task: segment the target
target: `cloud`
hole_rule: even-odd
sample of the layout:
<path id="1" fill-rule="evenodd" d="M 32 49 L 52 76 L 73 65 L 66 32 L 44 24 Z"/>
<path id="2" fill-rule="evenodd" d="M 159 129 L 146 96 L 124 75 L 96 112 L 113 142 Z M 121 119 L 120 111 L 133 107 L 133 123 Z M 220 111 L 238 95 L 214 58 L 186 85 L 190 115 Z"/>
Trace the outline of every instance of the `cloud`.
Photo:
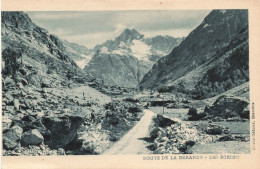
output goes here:
<path id="1" fill-rule="evenodd" d="M 174 37 L 185 37 L 193 30 L 191 29 L 169 29 L 171 30 L 166 30 L 150 31 L 142 31 L 142 32 L 145 36 L 146 37 L 153 37 L 159 35 L 168 35 Z"/>
<path id="2" fill-rule="evenodd" d="M 123 33 L 121 32 L 125 29 L 123 28 L 131 28 L 123 25 L 122 25 L 117 27 L 119 28 L 114 30 L 116 31 L 110 32 L 104 32 L 92 33 L 77 35 L 61 35 L 59 36 L 63 39 L 69 40 L 67 41 L 72 42 L 82 45 L 83 45 L 89 48 L 93 48 L 94 47 L 98 44 L 102 44 L 103 43 L 107 40 L 113 39 L 118 36 L 118 33 Z M 151 37 L 159 35 L 168 35 L 174 37 L 185 37 L 193 30 L 189 29 L 172 29 L 168 30 L 150 31 L 145 31 L 139 32 L 145 35 L 145 37 Z"/>
<path id="3" fill-rule="evenodd" d="M 34 12 L 28 12 L 33 19 L 42 20 L 52 20 L 71 19 L 79 17 L 83 15 L 82 13 L 74 12 L 36 12 L 38 13 Z"/>
<path id="4" fill-rule="evenodd" d="M 175 37 L 181 37 L 186 36 L 197 26 L 201 23 L 204 18 L 210 11 L 202 10 L 179 10 L 181 11 L 171 10 L 167 11 L 163 10 L 162 11 L 158 10 L 159 11 L 104 11 L 66 12 L 27 12 L 34 22 L 41 27 L 46 28 L 49 32 L 59 36 L 71 42 L 81 44 L 91 48 L 106 41 L 106 40 L 113 39 L 118 36 L 127 28 L 134 28 L 138 31 L 146 36 L 167 35 Z"/>
<path id="5" fill-rule="evenodd" d="M 59 28 L 52 30 L 52 34 L 53 34 L 60 36 L 65 36 L 70 34 L 73 33 L 73 32 L 65 28 Z"/>
<path id="6" fill-rule="evenodd" d="M 63 39 L 65 39 L 69 41 L 69 42 L 73 42 L 78 44 L 83 45 L 89 48 L 92 48 L 96 46 L 97 44 L 101 44 L 105 42 L 105 41 L 110 39 L 114 39 L 115 35 L 115 32 L 100 32 L 96 33 L 93 33 L 77 35 L 71 35 L 65 36 L 67 35 L 61 36 L 59 36 Z"/>
<path id="7" fill-rule="evenodd" d="M 118 24 L 115 26 L 115 33 L 120 33 L 128 27 L 124 24 L 120 24 L 122 23 Z"/>
<path id="8" fill-rule="evenodd" d="M 133 29 L 136 27 L 134 25 L 126 24 L 125 24 L 119 23 L 121 24 L 117 24 L 115 27 L 115 32 L 114 30 L 115 35 L 117 35 L 121 34 L 124 30 L 128 28 L 129 29 Z"/>

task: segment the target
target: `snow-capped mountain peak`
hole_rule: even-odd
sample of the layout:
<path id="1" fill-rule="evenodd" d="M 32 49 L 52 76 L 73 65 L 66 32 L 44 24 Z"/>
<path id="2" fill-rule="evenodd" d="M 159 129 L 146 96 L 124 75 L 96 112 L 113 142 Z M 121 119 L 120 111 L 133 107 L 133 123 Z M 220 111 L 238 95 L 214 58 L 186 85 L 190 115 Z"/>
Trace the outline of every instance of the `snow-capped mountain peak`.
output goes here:
<path id="1" fill-rule="evenodd" d="M 162 36 L 154 38 L 144 38 L 144 35 L 138 32 L 134 29 L 125 29 L 120 35 L 113 40 L 108 40 L 104 43 L 96 46 L 93 50 L 94 56 L 86 66 L 84 70 L 88 71 L 93 75 L 103 80 L 107 83 L 111 85 L 130 86 L 136 86 L 140 81 L 144 74 L 148 72 L 151 68 L 154 63 L 160 58 L 166 54 L 179 44 L 183 38 L 175 38 L 168 36 Z"/>
<path id="2" fill-rule="evenodd" d="M 151 46 L 147 45 L 147 44 L 140 40 L 134 40 L 133 39 L 132 44 L 130 47 L 133 55 L 134 56 L 139 60 L 144 60 L 148 61 L 149 60 L 149 56 L 152 54 L 151 51 Z"/>

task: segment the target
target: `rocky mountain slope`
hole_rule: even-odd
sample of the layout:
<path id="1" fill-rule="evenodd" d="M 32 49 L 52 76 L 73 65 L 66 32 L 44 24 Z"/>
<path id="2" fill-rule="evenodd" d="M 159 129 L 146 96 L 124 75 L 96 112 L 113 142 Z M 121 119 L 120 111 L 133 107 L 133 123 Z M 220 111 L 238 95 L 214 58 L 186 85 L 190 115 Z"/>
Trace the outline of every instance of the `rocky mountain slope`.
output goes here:
<path id="1" fill-rule="evenodd" d="M 86 54 L 87 50 L 83 47 L 60 40 L 58 37 L 48 33 L 49 32 L 33 23 L 26 13 L 22 12 L 2 12 L 2 21 L 1 25 L 2 29 L 2 99 L 3 155 L 17 156 L 22 155 L 55 155 L 78 154 L 97 154 L 101 153 L 128 131 L 142 116 L 142 107 L 134 103 L 128 103 L 120 101 L 111 102 L 110 97 L 97 91 L 96 89 L 102 90 L 102 92 L 119 92 L 121 88 L 112 88 L 105 86 L 99 81 L 79 68 L 73 60 L 77 57 L 79 53 Z"/>
<path id="2" fill-rule="evenodd" d="M 73 43 L 71 43 L 65 40 L 63 40 L 64 47 L 66 48 L 66 51 L 68 55 L 69 55 L 71 59 L 73 59 L 80 68 L 83 69 L 85 66 L 90 60 L 92 56 L 92 50 L 87 48 L 87 47 Z"/>
<path id="3" fill-rule="evenodd" d="M 144 77 L 140 83 L 140 88 L 160 89 L 163 91 L 179 91 L 189 93 L 193 93 L 194 98 L 202 98 L 211 97 L 241 84 L 249 80 L 248 67 L 248 10 L 213 10 L 196 29 L 191 32 L 188 36 L 179 46 L 175 47 L 169 55 L 162 57 Z M 218 87 L 211 87 L 216 84 Z M 204 87 L 208 89 L 199 89 Z M 206 93 L 212 93 L 207 96 Z"/>
<path id="4" fill-rule="evenodd" d="M 2 21 L 1 25 L 2 29 L 2 65 L 3 63 L 2 71 L 4 71 L 3 76 L 14 75 L 18 69 L 23 69 L 23 75 L 29 84 L 40 87 L 46 83 L 54 86 L 67 85 L 71 81 L 81 81 L 84 79 L 90 82 L 93 78 L 88 74 L 80 70 L 72 58 L 77 56 L 70 55 L 71 51 L 67 50 L 66 45 L 56 36 L 51 34 L 46 30 L 34 24 L 25 12 L 2 12 Z M 17 62 L 17 63 L 12 62 L 11 58 Z M 13 75 L 10 69 L 14 69 Z"/>
<path id="5" fill-rule="evenodd" d="M 149 71 L 154 63 L 161 57 L 165 55 L 181 42 L 183 38 L 173 38 L 169 36 L 158 36 L 151 38 L 146 38 L 141 34 L 134 29 L 126 29 L 117 37 L 113 40 L 109 40 L 102 44 L 97 46 L 93 49 L 94 55 L 88 64 L 84 69 L 85 71 L 89 72 L 94 76 L 101 79 L 106 83 L 110 85 L 129 86 L 136 86 L 140 81 L 145 73 Z"/>
<path id="6" fill-rule="evenodd" d="M 57 150 L 53 151 L 46 147 L 47 144 L 51 148 L 63 147 L 70 143 L 74 138 L 78 128 L 84 120 L 84 115 L 89 113 L 94 110 L 88 106 L 96 103 L 79 103 L 73 96 L 69 94 L 70 88 L 94 80 L 91 76 L 80 70 L 76 64 L 67 54 L 68 53 L 61 40 L 44 29 L 34 24 L 25 12 L 2 12 L 1 18 L 2 52 L 2 105 L 4 154 L 8 154 L 5 150 L 10 150 L 11 155 L 25 154 L 32 155 L 32 147 L 28 147 L 28 145 L 42 150 L 40 155 L 44 155 L 57 154 Z M 37 153 L 37 149 L 33 151 Z"/>

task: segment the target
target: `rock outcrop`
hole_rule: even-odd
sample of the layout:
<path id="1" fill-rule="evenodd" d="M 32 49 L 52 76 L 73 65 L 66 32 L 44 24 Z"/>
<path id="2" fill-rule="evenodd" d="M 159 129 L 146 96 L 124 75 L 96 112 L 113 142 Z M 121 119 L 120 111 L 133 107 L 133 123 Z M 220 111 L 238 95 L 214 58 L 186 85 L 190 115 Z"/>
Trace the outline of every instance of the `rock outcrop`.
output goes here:
<path id="1" fill-rule="evenodd" d="M 176 119 L 171 119 L 158 114 L 154 120 L 155 122 L 155 126 L 162 127 L 170 126 L 176 123 L 180 122 L 180 120 L 175 118 Z"/>
<path id="2" fill-rule="evenodd" d="M 62 40 L 61 40 L 56 36 L 51 34 L 46 30 L 38 26 L 34 23 L 32 21 L 26 13 L 22 12 L 2 12 L 1 18 L 2 18 L 1 26 L 2 30 L 2 64 L 3 78 L 5 79 L 9 76 L 18 83 L 20 88 L 27 85 L 31 85 L 39 87 L 50 87 L 50 85 L 55 86 L 68 85 L 69 81 L 78 82 L 85 82 L 93 79 L 90 75 L 80 70 L 76 63 L 70 57 L 74 57 L 71 51 L 67 50 Z M 11 82 L 4 80 L 8 83 Z"/>
<path id="3" fill-rule="evenodd" d="M 12 126 L 19 126 L 24 129 L 22 130 L 25 132 L 30 131 L 36 129 L 44 136 L 49 136 L 50 132 L 49 131 L 42 123 L 41 119 L 37 118 L 35 118 L 35 116 L 30 115 L 26 115 L 21 118 L 22 119 L 17 119 L 12 121 Z"/>
<path id="4" fill-rule="evenodd" d="M 2 61 L 2 101 L 3 131 L 4 155 L 51 155 L 64 154 L 64 150 L 58 149 L 59 147 L 63 147 L 70 143 L 75 137 L 80 126 L 88 118 L 87 116 L 90 112 L 94 113 L 99 112 L 102 108 L 99 101 L 95 98 L 104 96 L 106 101 L 108 97 L 91 88 L 84 92 L 86 97 L 82 98 L 82 94 L 72 91 L 71 88 L 76 88 L 85 85 L 90 82 L 98 87 L 101 83 L 87 73 L 81 70 L 72 59 L 72 51 L 67 51 L 72 48 L 83 53 L 84 49 L 76 49 L 79 46 L 71 44 L 66 44 L 56 36 L 51 34 L 46 30 L 34 24 L 25 12 L 2 12 L 1 18 Z M 93 100 L 85 100 L 89 93 L 93 96 Z M 72 45 L 72 47 L 68 49 L 67 45 Z M 93 121 L 98 121 L 96 117 Z"/>
<path id="5" fill-rule="evenodd" d="M 21 127 L 17 126 L 13 126 L 12 128 L 8 129 L 3 132 L 3 147 L 8 150 L 13 149 L 19 146 L 23 131 L 23 129 Z"/>
<path id="6" fill-rule="evenodd" d="M 228 95 L 225 95 L 221 96 L 210 106 L 205 110 L 205 112 L 208 116 L 208 118 L 215 117 L 220 117 L 225 119 L 235 117 L 237 117 L 249 119 L 250 115 L 248 110 L 247 112 L 246 109 L 249 104 L 249 103 L 246 99 L 235 96 Z"/>
<path id="7" fill-rule="evenodd" d="M 43 142 L 44 140 L 43 136 L 41 134 L 37 129 L 33 129 L 33 130 L 28 131 L 24 133 L 23 134 L 21 140 L 21 144 L 24 146 L 33 145 L 37 145 Z"/>
<path id="8" fill-rule="evenodd" d="M 101 124 L 102 129 L 111 131 L 110 132 L 110 138 L 108 138 L 112 141 L 116 141 L 120 139 L 129 129 L 133 127 L 135 121 L 141 120 L 140 119 L 143 114 L 141 106 L 134 103 L 129 103 L 117 101 L 112 101 L 112 102 L 104 106 L 107 110 L 104 118 L 102 123 Z M 134 109 L 138 111 L 130 111 Z"/>
<path id="9" fill-rule="evenodd" d="M 152 142 L 150 147 L 154 154 L 192 154 L 193 150 L 192 148 L 194 145 L 207 144 L 219 142 L 230 141 L 237 141 L 241 142 L 248 141 L 248 137 L 241 135 L 232 134 L 229 128 L 218 124 L 212 123 L 193 123 L 185 122 L 177 121 L 179 122 L 163 127 L 155 127 L 150 133 L 150 138 Z M 156 122 L 158 118 L 155 118 L 155 124 Z"/>
<path id="10" fill-rule="evenodd" d="M 83 122 L 84 118 L 83 117 L 75 116 L 62 116 L 60 117 L 45 117 L 42 119 L 43 123 L 50 132 L 50 136 L 45 139 L 45 144 L 47 145 L 51 148 L 55 148 L 55 149 L 59 148 L 63 148 L 71 142 L 75 137 L 80 126 Z"/>
<path id="11" fill-rule="evenodd" d="M 152 132 L 154 141 L 153 142 L 152 149 L 155 154 L 175 154 L 190 153 L 190 148 L 196 144 L 215 142 L 217 140 L 217 136 L 211 136 L 207 134 L 205 134 L 197 129 L 197 127 L 189 123 L 181 123 L 179 122 L 163 128 L 160 127 L 155 130 L 157 130 L 156 137 L 154 137 L 154 131 Z"/>

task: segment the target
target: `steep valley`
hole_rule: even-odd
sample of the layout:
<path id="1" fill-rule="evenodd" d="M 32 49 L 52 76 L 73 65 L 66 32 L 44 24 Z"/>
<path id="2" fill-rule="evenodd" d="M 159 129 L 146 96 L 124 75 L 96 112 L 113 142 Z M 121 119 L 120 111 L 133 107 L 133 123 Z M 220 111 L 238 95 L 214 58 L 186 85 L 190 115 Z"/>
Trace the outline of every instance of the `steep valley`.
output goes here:
<path id="1" fill-rule="evenodd" d="M 35 24 L 25 12 L 2 12 L 1 33 L 2 47 L 2 96 L 3 156 L 84 155 L 115 154 L 165 154 L 220 153 L 249 153 L 250 138 L 249 73 L 248 10 L 214 10 L 185 38 L 175 38 L 168 36 L 157 36 L 148 38 L 134 29 L 126 29 L 117 37 L 113 40 L 109 40 L 100 45 L 96 45 L 93 49 L 63 40 Z"/>
<path id="2" fill-rule="evenodd" d="M 248 17 L 247 10 L 213 10 L 203 21 L 200 25 L 191 32 L 179 46 L 175 47 L 169 55 L 162 57 L 144 77 L 139 85 L 140 88 L 144 88 L 166 91 L 186 91 L 191 94 L 193 91 L 202 92 L 202 83 L 207 83 L 206 86 L 217 85 L 223 85 L 222 89 L 216 89 L 219 87 L 214 87 L 214 91 L 210 91 L 211 95 L 207 96 L 209 97 L 218 94 L 243 83 L 249 80 L 248 77 L 248 31 Z M 243 58 L 242 63 L 231 63 L 236 57 Z M 242 78 L 240 82 L 238 82 L 232 78 L 235 74 L 240 77 L 236 79 Z M 215 73 L 216 69 L 222 75 L 209 75 L 210 71 Z M 230 87 L 227 86 L 226 81 L 230 80 L 232 84 Z M 208 77 L 216 79 L 210 79 L 209 82 L 205 82 Z M 191 96 L 198 99 L 201 96 Z M 198 93 L 194 93 L 194 95 L 201 95 Z M 223 65 L 222 69 L 219 65 Z M 222 74 L 226 74 L 224 78 Z M 242 65 L 240 68 L 238 64 Z"/>
<path id="3" fill-rule="evenodd" d="M 80 52 L 75 55 L 78 46 L 60 40 L 57 36 L 50 34 L 44 29 L 34 24 L 25 12 L 2 12 L 2 85 L 2 110 L 3 132 L 3 155 L 9 155 L 13 156 L 22 155 L 55 155 L 78 154 L 100 154 L 116 141 L 136 123 L 142 117 L 142 107 L 134 103 L 128 103 L 121 101 L 112 101 L 110 97 L 98 91 L 108 94 L 113 94 L 123 91 L 120 87 L 109 87 L 105 85 L 99 80 L 79 68 L 73 59 L 79 56 Z M 81 53 L 84 53 L 84 46 Z M 124 89 L 125 93 L 130 92 Z M 103 144 L 103 148 L 98 146 Z"/>

